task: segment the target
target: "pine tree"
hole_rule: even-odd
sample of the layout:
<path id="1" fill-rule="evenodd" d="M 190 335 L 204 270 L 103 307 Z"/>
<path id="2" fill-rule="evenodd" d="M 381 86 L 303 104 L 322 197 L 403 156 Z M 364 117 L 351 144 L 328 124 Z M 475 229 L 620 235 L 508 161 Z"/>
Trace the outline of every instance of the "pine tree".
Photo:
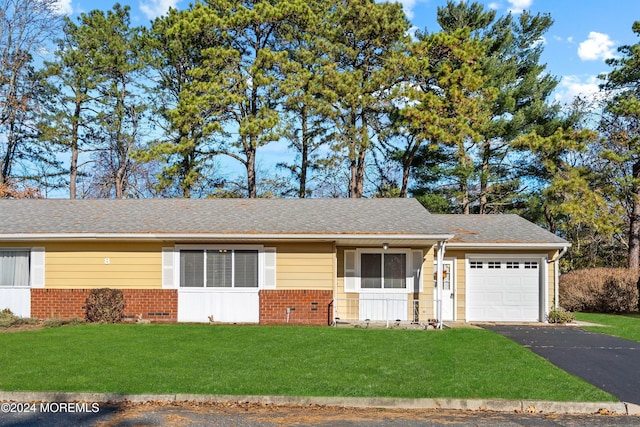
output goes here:
<path id="1" fill-rule="evenodd" d="M 614 96 L 606 107 L 606 114 L 602 124 L 607 136 L 607 148 L 602 155 L 619 171 L 615 178 L 621 189 L 620 200 L 626 203 L 629 220 L 628 245 L 628 267 L 633 268 L 640 268 L 640 71 L 640 43 L 623 46 L 618 49 L 623 57 L 606 61 L 614 69 L 604 77 L 606 81 L 604 88 L 612 92 Z M 640 35 L 640 21 L 633 23 L 633 31 L 636 35 Z"/>

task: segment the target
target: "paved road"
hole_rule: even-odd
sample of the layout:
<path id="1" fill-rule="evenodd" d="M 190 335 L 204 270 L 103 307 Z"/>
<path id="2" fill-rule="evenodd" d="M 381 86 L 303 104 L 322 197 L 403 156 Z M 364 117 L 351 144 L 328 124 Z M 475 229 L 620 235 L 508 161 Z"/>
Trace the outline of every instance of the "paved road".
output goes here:
<path id="1" fill-rule="evenodd" d="M 640 343 L 603 334 L 585 331 L 576 327 L 558 326 L 531 326 L 486 324 L 482 326 L 501 334 L 528 348 L 562 369 L 583 379 L 615 396 L 624 402 L 640 404 Z"/>
<path id="2" fill-rule="evenodd" d="M 601 426 L 640 426 L 640 417 L 596 414 L 588 415 L 505 413 L 486 411 L 467 411 L 410 409 L 351 408 L 311 405 L 305 406 L 240 403 L 196 404 L 137 404 L 126 403 L 117 405 L 101 405 L 97 412 L 72 413 L 30 412 L 0 414 L 0 427 L 29 427 L 33 426 L 62 427 L 73 426 L 77 427 L 94 426 L 112 427 L 151 426 L 186 426 L 255 427 L 290 426 L 372 427 L 465 426 L 511 426 L 515 427 L 556 426 L 572 427 L 596 425 Z"/>

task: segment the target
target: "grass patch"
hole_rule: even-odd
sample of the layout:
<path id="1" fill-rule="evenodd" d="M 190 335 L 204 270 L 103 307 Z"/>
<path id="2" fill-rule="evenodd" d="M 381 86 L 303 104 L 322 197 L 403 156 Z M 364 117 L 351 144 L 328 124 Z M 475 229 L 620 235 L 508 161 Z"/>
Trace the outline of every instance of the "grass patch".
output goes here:
<path id="1" fill-rule="evenodd" d="M 338 328 L 194 325 L 105 325 L 67 327 L 0 335 L 0 366 L 5 367 L 0 378 L 0 389 L 137 393 L 186 393 L 209 394 L 390 397 L 422 398 L 431 397 L 470 398 L 537 399 L 563 401 L 615 401 L 612 396 L 563 371 L 506 338 L 487 330 L 463 329 L 430 332 L 406 330 L 370 330 Z"/>
<path id="2" fill-rule="evenodd" d="M 574 313 L 577 320 L 605 325 L 605 327 L 600 326 L 592 327 L 583 327 L 581 328 L 589 331 L 602 333 L 640 342 L 640 313 L 616 314 L 590 313 Z"/>

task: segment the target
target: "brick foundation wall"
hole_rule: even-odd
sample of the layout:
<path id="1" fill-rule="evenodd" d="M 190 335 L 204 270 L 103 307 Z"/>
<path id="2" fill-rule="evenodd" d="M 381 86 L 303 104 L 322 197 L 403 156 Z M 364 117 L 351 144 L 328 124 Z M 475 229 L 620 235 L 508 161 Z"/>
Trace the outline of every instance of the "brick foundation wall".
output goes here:
<path id="1" fill-rule="evenodd" d="M 125 301 L 125 308 L 124 313 L 125 321 L 136 321 L 138 315 L 142 314 L 142 319 L 149 319 L 155 322 L 177 322 L 178 297 L 177 290 L 165 289 L 123 289 L 123 294 Z M 59 318 L 63 319 L 80 318 L 84 319 L 86 315 L 85 307 L 87 298 L 91 290 L 87 289 L 31 289 L 31 316 L 38 319 Z"/>
<path id="2" fill-rule="evenodd" d="M 330 316 L 331 304 L 333 297 L 332 291 L 314 290 L 261 290 L 259 295 L 260 299 L 260 324 L 267 324 L 272 325 L 283 324 L 287 324 L 287 308 L 290 308 L 289 315 L 288 324 L 305 325 L 327 325 L 331 323 Z"/>

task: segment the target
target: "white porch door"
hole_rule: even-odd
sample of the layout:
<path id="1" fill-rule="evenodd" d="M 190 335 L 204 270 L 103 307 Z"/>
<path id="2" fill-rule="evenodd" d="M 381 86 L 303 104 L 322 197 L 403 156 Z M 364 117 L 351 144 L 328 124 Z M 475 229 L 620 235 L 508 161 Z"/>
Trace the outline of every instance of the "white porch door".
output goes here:
<path id="1" fill-rule="evenodd" d="M 438 294 L 442 295 L 442 321 L 451 321 L 455 320 L 455 286 L 453 260 L 443 260 L 443 273 L 442 288 L 440 293 L 436 292 L 435 291 L 436 299 Z M 434 263 L 434 287 L 437 287 L 437 263 Z"/>

